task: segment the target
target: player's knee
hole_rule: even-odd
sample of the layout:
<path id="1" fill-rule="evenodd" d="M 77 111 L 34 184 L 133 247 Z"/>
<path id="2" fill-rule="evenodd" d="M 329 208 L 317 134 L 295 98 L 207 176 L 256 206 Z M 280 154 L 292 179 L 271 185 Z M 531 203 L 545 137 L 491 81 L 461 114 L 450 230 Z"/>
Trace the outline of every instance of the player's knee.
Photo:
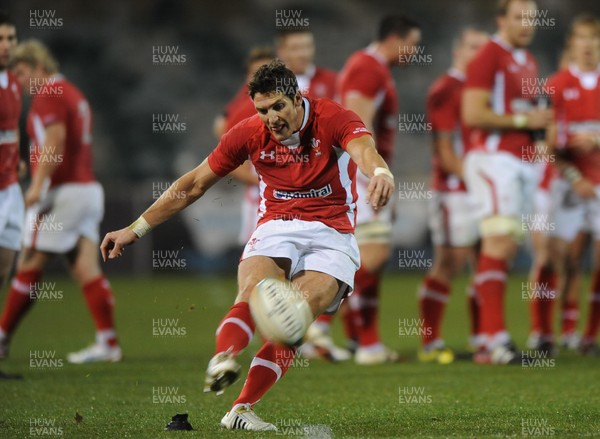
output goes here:
<path id="1" fill-rule="evenodd" d="M 244 302 L 248 302 L 252 291 L 253 287 L 243 287 L 245 288 L 240 288 L 238 289 L 238 293 L 235 300 L 235 303 Z"/>
<path id="2" fill-rule="evenodd" d="M 95 264 L 90 263 L 83 261 L 77 260 L 71 267 L 71 273 L 73 277 L 79 285 L 84 285 L 90 281 L 98 277 L 101 273 L 100 268 Z"/>
<path id="3" fill-rule="evenodd" d="M 235 300 L 235 303 L 244 302 L 248 302 L 251 294 L 257 283 L 261 281 L 256 276 L 251 276 L 244 278 L 239 281 L 238 289 L 238 293 Z"/>
<path id="4" fill-rule="evenodd" d="M 36 251 L 37 250 L 29 249 L 24 249 L 19 256 L 17 263 L 17 271 L 33 271 L 31 270 L 39 271 L 43 270 L 47 259 L 43 254 Z"/>
<path id="5" fill-rule="evenodd" d="M 301 287 L 299 286 L 301 294 L 305 295 L 312 312 L 315 317 L 321 314 L 331 305 L 339 290 L 339 286 L 337 280 L 334 278 L 323 280 L 320 288 L 312 291 L 302 291 Z"/>
<path id="6" fill-rule="evenodd" d="M 453 276 L 453 272 L 452 268 L 443 264 L 440 260 L 440 263 L 434 265 L 430 271 L 429 270 L 428 276 L 437 280 L 443 283 L 447 284 L 451 282 Z"/>
<path id="7" fill-rule="evenodd" d="M 449 252 L 443 255 L 440 259 L 437 278 L 444 282 L 449 283 L 461 268 L 461 261 L 453 253 Z"/>

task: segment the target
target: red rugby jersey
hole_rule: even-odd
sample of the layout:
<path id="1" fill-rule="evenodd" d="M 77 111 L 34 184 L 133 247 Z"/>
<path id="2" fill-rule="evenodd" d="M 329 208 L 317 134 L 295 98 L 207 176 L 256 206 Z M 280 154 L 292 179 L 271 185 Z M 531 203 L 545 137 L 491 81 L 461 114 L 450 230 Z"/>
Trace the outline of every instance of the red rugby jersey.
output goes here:
<path id="1" fill-rule="evenodd" d="M 533 109 L 534 101 L 537 95 L 532 95 L 529 91 L 535 91 L 536 87 L 531 87 L 527 85 L 536 82 L 538 75 L 537 62 L 528 50 L 513 48 L 496 36 L 482 47 L 467 67 L 465 89 L 485 89 L 491 93 L 491 108 L 497 114 L 502 115 L 523 113 Z M 475 149 L 491 151 L 506 151 L 518 157 L 530 160 L 532 155 L 531 148 L 533 144 L 533 137 L 531 131 L 514 129 L 504 130 L 488 130 L 476 128 L 472 130 L 466 146 L 468 150 Z"/>
<path id="2" fill-rule="evenodd" d="M 600 66 L 593 72 L 582 72 L 573 65 L 568 68 L 558 72 L 550 78 L 549 83 L 550 89 L 554 92 L 552 99 L 555 110 L 555 118 L 558 130 L 557 148 L 569 148 L 569 139 L 578 132 L 588 132 L 600 136 Z M 584 176 L 595 184 L 600 184 L 600 150 L 596 149 L 589 153 L 583 154 L 574 152 L 570 154 L 571 160 Z"/>
<path id="3" fill-rule="evenodd" d="M 40 152 L 45 148 L 55 148 L 55 145 L 46 145 L 45 140 L 45 130 L 48 125 L 59 122 L 64 123 L 66 127 L 66 136 L 64 154 L 60 156 L 53 155 L 59 165 L 50 178 L 50 187 L 66 183 L 85 183 L 95 181 L 92 165 L 92 153 L 91 149 L 92 133 L 92 116 L 90 107 L 83 93 L 61 75 L 55 75 L 31 85 L 32 102 L 28 117 L 27 128 L 30 139 L 31 163 L 32 172 L 35 173 L 41 159 Z"/>
<path id="4" fill-rule="evenodd" d="M 18 141 L 19 125 L 19 119 L 22 105 L 21 94 L 21 88 L 15 76 L 9 70 L 5 70 L 0 73 L 0 190 L 5 188 L 18 181 L 19 147 Z"/>
<path id="5" fill-rule="evenodd" d="M 370 133 L 356 114 L 327 99 L 315 99 L 303 98 L 305 112 L 304 119 L 298 134 L 299 143 L 293 144 L 289 139 L 283 144 L 275 139 L 257 114 L 241 122 L 224 135 L 215 149 L 208 157 L 208 164 L 217 175 L 225 176 L 249 158 L 258 173 L 260 193 L 259 214 L 259 225 L 273 219 L 284 218 L 295 218 L 308 221 L 319 221 L 343 233 L 350 233 L 354 231 L 356 211 L 356 196 L 355 184 L 356 166 L 344 149 L 351 140 Z"/>

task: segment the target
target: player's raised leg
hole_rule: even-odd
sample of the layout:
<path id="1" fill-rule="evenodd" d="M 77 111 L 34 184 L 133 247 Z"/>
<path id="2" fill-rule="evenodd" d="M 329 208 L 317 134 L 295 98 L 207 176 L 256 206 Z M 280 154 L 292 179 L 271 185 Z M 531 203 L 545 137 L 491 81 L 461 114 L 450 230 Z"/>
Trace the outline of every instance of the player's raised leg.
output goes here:
<path id="1" fill-rule="evenodd" d="M 251 315 L 248 301 L 251 293 L 257 283 L 266 278 L 284 279 L 288 276 L 290 268 L 290 260 L 283 258 L 272 258 L 264 256 L 253 256 L 241 261 L 238 270 L 238 294 L 234 304 L 218 326 L 216 333 L 216 346 L 215 353 L 209 363 L 206 373 L 204 392 L 212 391 L 222 394 L 225 388 L 237 381 L 240 374 L 240 367 L 235 360 L 237 356 L 252 340 L 255 329 L 255 324 Z"/>
<path id="2" fill-rule="evenodd" d="M 255 356 L 251 363 L 249 373 L 241 393 L 233 404 L 232 408 L 221 421 L 221 425 L 229 429 L 262 430 L 276 430 L 275 426 L 259 419 L 252 408 L 275 383 L 281 379 L 293 363 L 295 348 L 288 346 L 266 342 Z M 327 309 L 335 299 L 341 287 L 339 281 L 330 275 L 314 271 L 302 271 L 295 276 L 292 282 L 296 288 L 306 296 L 313 315 L 318 315 Z M 250 258 L 247 265 L 252 266 L 252 258 Z"/>

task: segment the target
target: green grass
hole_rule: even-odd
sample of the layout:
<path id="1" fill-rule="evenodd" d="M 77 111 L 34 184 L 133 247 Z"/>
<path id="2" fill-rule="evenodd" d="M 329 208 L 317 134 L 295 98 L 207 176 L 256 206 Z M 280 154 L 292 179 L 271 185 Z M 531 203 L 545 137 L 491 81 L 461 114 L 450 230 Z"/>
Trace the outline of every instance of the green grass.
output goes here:
<path id="1" fill-rule="evenodd" d="M 158 276 L 151 279 L 112 279 L 117 301 L 117 322 L 125 358 L 122 363 L 74 366 L 66 363 L 55 369 L 29 367 L 30 351 L 55 351 L 58 359 L 92 341 L 93 329 L 81 296 L 70 280 L 60 278 L 50 279 L 65 294 L 62 300 L 37 304 L 14 337 L 10 359 L 1 364 L 2 370 L 25 375 L 23 381 L 2 381 L 0 436 L 10 438 L 30 437 L 31 420 L 43 419 L 62 431 L 62 437 L 97 438 L 230 437 L 274 437 L 278 435 L 222 431 L 218 424 L 241 388 L 243 379 L 219 397 L 202 393 L 204 370 L 214 348 L 214 330 L 236 294 L 234 279 Z M 383 285 L 381 333 L 385 343 L 414 358 L 410 363 L 361 368 L 351 363 L 332 365 L 315 360 L 298 362 L 257 407 L 257 413 L 266 420 L 280 425 L 283 436 L 298 436 L 307 425 L 315 432 L 330 432 L 332 437 L 522 437 L 529 426 L 531 435 L 542 433 L 563 437 L 600 436 L 599 360 L 565 353 L 557 358 L 554 367 L 538 368 L 480 366 L 464 361 L 447 366 L 417 364 L 414 360 L 418 338 L 398 336 L 398 318 L 417 318 L 415 294 L 420 275 L 387 275 Z M 458 280 L 448 310 L 444 330 L 448 344 L 457 349 L 465 347 L 468 329 L 464 278 Z M 527 303 L 521 299 L 521 277 L 511 278 L 508 306 L 509 327 L 519 345 L 523 346 L 527 331 Z M 182 337 L 153 337 L 153 319 L 179 319 L 178 327 L 186 329 Z M 189 413 L 194 432 L 167 433 L 161 430 L 175 413 Z M 159 387 L 177 390 L 180 403 L 153 403 L 153 390 Z M 399 403 L 399 390 L 421 393 L 420 403 Z M 259 345 L 256 339 L 239 360 L 246 368 Z M 83 416 L 83 422 L 74 422 L 75 412 Z M 336 319 L 335 331 L 340 341 L 340 326 Z"/>

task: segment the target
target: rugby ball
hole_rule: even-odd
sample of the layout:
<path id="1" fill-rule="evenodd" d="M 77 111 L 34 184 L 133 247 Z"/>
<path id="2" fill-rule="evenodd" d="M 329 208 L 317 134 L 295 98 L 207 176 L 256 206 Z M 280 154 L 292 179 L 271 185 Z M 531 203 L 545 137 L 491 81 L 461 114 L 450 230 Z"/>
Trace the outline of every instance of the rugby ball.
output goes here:
<path id="1" fill-rule="evenodd" d="M 250 311 L 259 332 L 269 341 L 296 347 L 302 343 L 305 334 L 313 320 L 313 316 L 308 303 L 296 286 L 289 282 L 271 278 L 265 278 L 256 285 L 251 293 L 249 300 Z"/>

